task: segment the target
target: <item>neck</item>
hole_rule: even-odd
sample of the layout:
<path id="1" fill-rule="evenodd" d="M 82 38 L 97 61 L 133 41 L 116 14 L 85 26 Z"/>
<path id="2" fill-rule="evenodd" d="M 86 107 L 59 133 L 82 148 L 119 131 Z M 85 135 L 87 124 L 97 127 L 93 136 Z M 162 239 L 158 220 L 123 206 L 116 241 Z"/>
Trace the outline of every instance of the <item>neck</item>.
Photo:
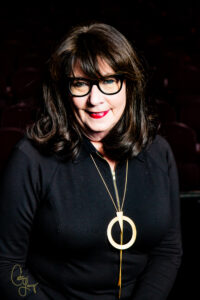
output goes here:
<path id="1" fill-rule="evenodd" d="M 103 157 L 108 163 L 112 171 L 114 171 L 116 166 L 117 162 L 112 160 L 106 156 L 103 149 L 103 145 L 102 142 L 98 141 L 91 141 L 91 142 L 98 151 L 99 152 L 100 152 Z"/>

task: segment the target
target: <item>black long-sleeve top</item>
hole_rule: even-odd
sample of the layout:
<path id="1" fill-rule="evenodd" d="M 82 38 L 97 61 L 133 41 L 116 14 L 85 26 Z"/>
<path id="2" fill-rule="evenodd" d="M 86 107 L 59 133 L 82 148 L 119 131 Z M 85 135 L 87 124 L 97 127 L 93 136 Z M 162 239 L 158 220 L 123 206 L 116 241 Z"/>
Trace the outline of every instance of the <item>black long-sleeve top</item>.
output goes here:
<path id="1" fill-rule="evenodd" d="M 54 156 L 45 156 L 36 149 L 26 137 L 17 144 L 8 163 L 1 182 L 0 195 L 0 294 L 3 300 L 25 299 L 38 300 L 113 300 L 118 299 L 119 251 L 111 246 L 107 238 L 107 225 L 117 215 L 114 206 L 90 156 L 92 154 L 114 199 L 116 199 L 110 167 L 88 140 L 84 140 L 80 154 L 75 161 L 63 161 Z M 123 251 L 122 276 L 122 300 L 165 300 L 174 282 L 180 262 L 181 253 L 179 203 L 179 187 L 176 167 L 171 149 L 165 139 L 157 135 L 152 144 L 141 151 L 139 155 L 129 161 L 129 167 L 126 198 L 124 205 L 124 214 L 133 220 L 137 228 L 137 236 L 136 241 L 132 247 Z M 123 197 L 125 178 L 126 162 L 116 164 L 116 178 L 120 201 Z M 124 227 L 124 244 L 131 238 L 131 229 L 126 221 Z M 115 241 L 119 242 L 120 233 L 119 224 L 115 223 L 112 233 Z"/>

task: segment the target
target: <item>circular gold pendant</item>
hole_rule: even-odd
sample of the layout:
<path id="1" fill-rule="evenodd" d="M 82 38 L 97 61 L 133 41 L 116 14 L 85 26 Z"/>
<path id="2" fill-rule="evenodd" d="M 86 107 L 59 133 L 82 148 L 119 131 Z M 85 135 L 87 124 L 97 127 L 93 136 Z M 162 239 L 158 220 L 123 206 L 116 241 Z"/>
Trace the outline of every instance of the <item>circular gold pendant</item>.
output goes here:
<path id="1" fill-rule="evenodd" d="M 136 239 L 137 232 L 136 227 L 134 223 L 129 217 L 125 216 L 123 216 L 123 212 L 119 211 L 121 212 L 117 212 L 117 216 L 111 220 L 107 228 L 107 233 L 108 239 L 111 245 L 115 248 L 120 250 L 124 250 L 130 248 L 134 243 Z M 132 229 L 132 236 L 129 242 L 123 245 L 121 245 L 115 242 L 112 237 L 112 229 L 113 225 L 118 221 L 122 232 L 123 230 L 123 221 L 125 221 L 129 223 Z"/>

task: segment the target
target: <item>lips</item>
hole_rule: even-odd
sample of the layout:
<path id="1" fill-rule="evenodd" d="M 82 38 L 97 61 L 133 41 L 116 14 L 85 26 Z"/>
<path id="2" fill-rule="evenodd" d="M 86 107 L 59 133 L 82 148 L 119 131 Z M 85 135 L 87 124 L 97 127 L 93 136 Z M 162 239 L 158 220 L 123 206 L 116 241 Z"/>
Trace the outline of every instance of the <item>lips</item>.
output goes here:
<path id="1" fill-rule="evenodd" d="M 108 115 L 106 114 L 110 111 L 108 109 L 107 111 L 95 112 L 90 112 L 88 111 L 90 117 L 95 118 L 93 119 L 98 119 L 102 118 L 106 115 Z"/>

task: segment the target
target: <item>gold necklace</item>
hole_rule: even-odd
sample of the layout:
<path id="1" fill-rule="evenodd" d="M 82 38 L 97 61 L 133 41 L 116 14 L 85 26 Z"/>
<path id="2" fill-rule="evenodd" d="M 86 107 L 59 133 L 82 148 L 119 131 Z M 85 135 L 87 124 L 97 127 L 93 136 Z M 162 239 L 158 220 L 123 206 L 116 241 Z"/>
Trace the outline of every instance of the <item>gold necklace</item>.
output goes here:
<path id="1" fill-rule="evenodd" d="M 124 190 L 121 207 L 120 204 L 119 195 L 118 193 L 115 176 L 112 171 L 112 173 L 114 186 L 116 195 L 117 205 L 116 204 L 113 198 L 103 177 L 91 153 L 90 155 L 92 160 L 98 172 L 107 191 L 111 199 L 116 210 L 116 212 L 117 216 L 110 221 L 107 228 L 107 236 L 110 243 L 113 247 L 120 250 L 120 262 L 119 279 L 118 283 L 119 289 L 119 298 L 121 297 L 122 279 L 122 250 L 124 250 L 130 248 L 134 243 L 136 239 L 137 232 L 136 227 L 133 221 L 128 217 L 123 215 L 123 209 L 126 193 L 127 188 L 128 170 L 128 159 L 126 162 L 126 173 Z M 132 231 L 132 236 L 129 242 L 123 245 L 123 221 L 125 221 L 129 223 L 131 227 Z M 120 226 L 121 231 L 120 238 L 120 244 L 116 243 L 113 239 L 112 234 L 112 229 L 113 225 L 118 221 Z"/>

